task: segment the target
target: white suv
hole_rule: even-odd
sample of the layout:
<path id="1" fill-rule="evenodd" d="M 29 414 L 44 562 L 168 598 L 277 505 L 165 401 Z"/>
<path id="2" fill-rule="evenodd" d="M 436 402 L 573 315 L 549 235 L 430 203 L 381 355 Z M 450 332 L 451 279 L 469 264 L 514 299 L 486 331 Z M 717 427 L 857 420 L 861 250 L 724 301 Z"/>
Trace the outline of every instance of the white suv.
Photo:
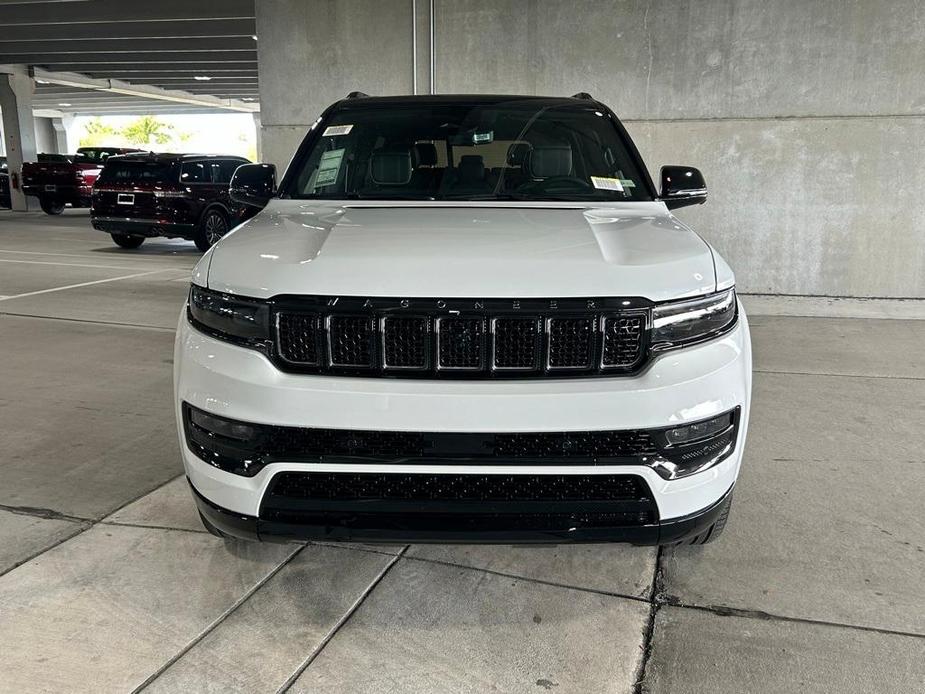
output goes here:
<path id="1" fill-rule="evenodd" d="M 310 129 L 278 186 L 272 165 L 242 165 L 230 185 L 236 201 L 266 208 L 222 239 L 197 265 L 177 335 L 175 361 L 176 412 L 186 472 L 206 527 L 215 534 L 258 539 L 515 542 L 624 541 L 639 544 L 703 543 L 716 538 L 726 522 L 745 441 L 751 390 L 749 329 L 727 264 L 704 240 L 672 215 L 670 209 L 706 200 L 701 172 L 689 167 L 664 167 L 657 193 L 634 146 L 615 114 L 584 93 L 571 98 L 488 96 L 369 97 L 355 93 L 330 107 Z"/>

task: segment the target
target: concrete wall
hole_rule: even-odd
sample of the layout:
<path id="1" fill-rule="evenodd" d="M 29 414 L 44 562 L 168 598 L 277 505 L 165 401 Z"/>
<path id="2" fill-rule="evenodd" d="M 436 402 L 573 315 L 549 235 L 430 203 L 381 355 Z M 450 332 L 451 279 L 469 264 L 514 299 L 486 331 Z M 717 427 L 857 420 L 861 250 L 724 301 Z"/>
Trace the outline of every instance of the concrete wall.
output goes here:
<path id="1" fill-rule="evenodd" d="M 925 10 L 917 0 L 774 0 L 570 0 L 435 0 L 436 91 L 440 92 L 591 93 L 611 106 L 626 122 L 654 175 L 662 163 L 699 165 L 712 192 L 707 205 L 678 212 L 723 253 L 736 270 L 740 288 L 747 292 L 893 297 L 925 297 L 925 167 L 921 163 L 925 138 Z M 326 105 L 354 88 L 377 94 L 411 92 L 411 1 L 363 2 L 359 0 L 258 0 L 261 97 L 267 159 L 285 161 L 306 129 Z M 418 91 L 428 91 L 427 0 L 419 0 Z"/>
<path id="2" fill-rule="evenodd" d="M 56 133 L 51 118 L 38 117 L 34 119 L 35 127 L 36 150 L 40 153 L 58 153 Z"/>

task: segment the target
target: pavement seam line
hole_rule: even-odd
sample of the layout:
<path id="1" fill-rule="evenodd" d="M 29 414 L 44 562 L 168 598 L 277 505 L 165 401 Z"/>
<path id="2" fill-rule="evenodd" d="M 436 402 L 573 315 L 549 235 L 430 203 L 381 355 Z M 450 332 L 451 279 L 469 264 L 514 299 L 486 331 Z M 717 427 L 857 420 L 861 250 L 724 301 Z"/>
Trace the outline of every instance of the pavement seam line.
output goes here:
<path id="1" fill-rule="evenodd" d="M 95 264 L 69 263 L 48 261 L 26 260 L 0 258 L 0 262 L 5 263 L 31 264 L 48 265 L 63 267 L 69 267 L 97 269 L 139 270 L 141 267 L 99 265 Z"/>
<path id="2" fill-rule="evenodd" d="M 47 316 L 32 314 L 4 311 L 0 311 L 0 316 L 5 316 L 47 320 L 53 320 L 116 327 L 150 330 L 164 332 L 175 333 L 175 328 L 140 324 L 125 323 L 110 321 L 104 321 L 54 316 Z"/>
<path id="3" fill-rule="evenodd" d="M 634 694 L 643 694 L 647 691 L 645 687 L 645 680 L 648 666 L 652 653 L 655 628 L 658 613 L 662 605 L 660 598 L 663 588 L 664 580 L 662 562 L 663 547 L 659 546 L 656 552 L 655 563 L 649 598 L 650 608 L 648 619 L 643 632 L 642 652 L 635 675 Z"/>
<path id="4" fill-rule="evenodd" d="M 925 634 L 863 625 L 857 625 L 818 619 L 780 615 L 759 610 L 718 605 L 704 605 L 685 603 L 666 596 L 666 598 L 660 600 L 660 605 L 705 612 L 724 617 L 734 617 L 767 621 L 779 621 L 810 625 L 857 630 L 880 634 L 925 639 Z"/>
<path id="5" fill-rule="evenodd" d="M 406 545 L 392 558 L 329 631 L 303 662 L 277 690 L 277 694 L 283 694 L 289 690 L 298 679 L 310 666 L 339 631 L 351 618 L 390 571 L 400 560 L 410 546 Z"/>
<path id="6" fill-rule="evenodd" d="M 753 369 L 753 373 L 757 373 L 777 375 L 792 375 L 809 376 L 828 377 L 845 378 L 868 379 L 901 380 L 907 380 L 918 381 L 925 380 L 925 377 L 913 376 L 895 376 L 885 375 L 863 374 L 830 373 L 814 372 L 805 372 L 778 370 L 759 369 Z"/>
<path id="7" fill-rule="evenodd" d="M 19 515 L 41 518 L 49 520 L 57 520 L 81 523 L 92 523 L 97 522 L 93 519 L 70 515 L 59 512 L 49 508 L 22 506 L 15 506 L 0 504 L 0 510 Z"/>
<path id="8" fill-rule="evenodd" d="M 166 272 L 166 270 L 154 270 L 115 277 L 68 285 L 19 294 L 4 296 L 0 301 L 6 301 L 51 293 L 90 286 L 117 281 L 131 279 Z"/>
<path id="9" fill-rule="evenodd" d="M 147 525 L 139 523 L 135 523 L 120 521 L 112 521 L 102 520 L 97 524 L 120 527 L 126 527 L 146 529 L 170 531 L 176 531 L 200 534 L 210 534 L 205 529 L 199 530 L 181 527 L 175 527 L 160 525 Z"/>
<path id="10" fill-rule="evenodd" d="M 4 576 L 17 568 L 26 564 L 34 560 L 40 556 L 56 548 L 62 544 L 75 538 L 83 534 L 97 525 L 101 524 L 104 519 L 120 511 L 135 502 L 157 491 L 179 477 L 180 475 L 171 478 L 149 490 L 132 498 L 97 520 L 84 521 L 82 528 L 76 532 L 36 552 L 19 562 L 4 570 L 0 571 L 0 579 Z"/>
<path id="11" fill-rule="evenodd" d="M 254 585 L 239 598 L 226 610 L 208 625 L 185 646 L 150 675 L 140 684 L 132 690 L 132 694 L 137 694 L 150 685 L 226 620 L 242 605 L 247 601 L 296 557 L 300 553 L 306 548 L 305 544 L 299 546 L 278 565 Z"/>
<path id="12" fill-rule="evenodd" d="M 469 570 L 540 585 L 578 591 L 603 596 L 636 601 L 650 604 L 652 600 L 648 598 L 593 588 L 576 586 L 567 584 L 489 569 L 442 560 L 406 555 L 405 559 L 415 561 Z M 361 547 L 356 551 L 364 551 Z"/>

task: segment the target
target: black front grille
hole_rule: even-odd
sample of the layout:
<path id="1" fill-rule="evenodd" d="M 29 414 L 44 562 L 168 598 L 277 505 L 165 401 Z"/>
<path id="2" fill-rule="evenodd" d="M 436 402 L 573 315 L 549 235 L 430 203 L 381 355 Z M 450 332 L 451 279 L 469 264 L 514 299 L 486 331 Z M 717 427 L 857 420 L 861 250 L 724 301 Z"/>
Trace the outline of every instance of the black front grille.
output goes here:
<path id="1" fill-rule="evenodd" d="M 277 318 L 277 328 L 279 337 L 280 351 L 282 358 L 289 362 L 316 366 L 320 364 L 319 355 L 321 351 L 319 340 L 321 333 L 319 329 L 319 318 L 317 314 L 279 314 Z"/>
<path id="2" fill-rule="evenodd" d="M 486 338 L 485 320 L 478 318 L 440 318 L 437 325 L 438 333 L 437 337 L 439 346 L 438 353 L 438 362 L 441 369 L 458 370 L 481 370 L 485 368 Z"/>
<path id="3" fill-rule="evenodd" d="M 640 314 L 630 316 L 609 316 L 604 319 L 604 342 L 602 358 L 602 366 L 606 368 L 615 367 L 630 367 L 640 362 L 643 352 L 643 336 L 645 329 L 645 317 Z"/>
<path id="4" fill-rule="evenodd" d="M 634 475 L 490 475 L 391 473 L 285 472 L 274 476 L 261 504 L 260 517 L 263 521 L 296 525 L 305 524 L 357 529 L 368 527 L 393 530 L 446 532 L 532 530 L 567 533 L 577 527 L 643 526 L 658 523 L 658 511 L 647 482 Z"/>
<path id="5" fill-rule="evenodd" d="M 425 369 L 429 367 L 430 320 L 424 317 L 389 316 L 383 319 L 383 363 L 386 368 L 417 369 Z"/>
<path id="6" fill-rule="evenodd" d="M 358 296 L 331 300 L 324 297 L 293 297 L 275 302 L 277 354 L 283 370 L 307 372 L 334 372 L 340 375 L 378 375 L 398 377 L 572 377 L 634 373 L 644 364 L 647 348 L 648 303 L 642 300 L 584 299 L 504 301 L 362 299 Z"/>
<path id="7" fill-rule="evenodd" d="M 537 475 L 373 473 L 307 472 L 278 473 L 274 478 L 269 494 L 290 499 L 357 500 L 371 499 L 415 501 L 623 501 L 651 498 L 650 492 L 642 479 L 634 475 Z"/>
<path id="8" fill-rule="evenodd" d="M 337 367 L 360 368 L 364 369 L 371 368 L 377 365 L 375 340 L 376 336 L 376 322 L 374 318 L 365 316 L 349 316 L 333 315 L 328 318 L 327 332 L 329 343 L 330 365 Z M 281 335 L 280 337 L 284 352 L 287 351 Z"/>
<path id="9" fill-rule="evenodd" d="M 541 326 L 540 318 L 500 318 L 495 320 L 493 328 L 493 364 L 496 369 L 536 370 L 539 366 Z"/>
<path id="10" fill-rule="evenodd" d="M 549 368 L 586 369 L 591 368 L 592 364 L 595 333 L 595 322 L 593 318 L 585 317 L 581 318 L 550 318 L 548 331 L 549 339 L 548 364 Z"/>

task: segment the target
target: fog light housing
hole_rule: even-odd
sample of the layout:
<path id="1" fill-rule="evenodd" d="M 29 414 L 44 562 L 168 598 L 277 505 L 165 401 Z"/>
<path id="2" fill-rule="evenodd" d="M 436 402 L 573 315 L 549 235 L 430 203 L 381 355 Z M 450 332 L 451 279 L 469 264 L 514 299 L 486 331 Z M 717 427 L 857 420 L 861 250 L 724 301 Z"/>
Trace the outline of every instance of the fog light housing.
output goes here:
<path id="1" fill-rule="evenodd" d="M 192 423 L 209 433 L 241 441 L 248 441 L 254 438 L 255 432 L 254 428 L 250 425 L 213 416 L 203 411 L 190 408 L 189 416 Z"/>
<path id="2" fill-rule="evenodd" d="M 672 446 L 690 443 L 712 436 L 721 432 L 731 425 L 730 415 L 727 413 L 718 417 L 708 420 L 666 430 L 666 436 L 668 445 Z"/>
<path id="3" fill-rule="evenodd" d="M 671 480 L 682 478 L 706 470 L 730 456 L 735 448 L 738 427 L 739 407 L 721 415 L 708 419 L 662 430 L 664 438 L 661 442 L 659 455 L 650 462 L 650 466 L 664 479 Z"/>

